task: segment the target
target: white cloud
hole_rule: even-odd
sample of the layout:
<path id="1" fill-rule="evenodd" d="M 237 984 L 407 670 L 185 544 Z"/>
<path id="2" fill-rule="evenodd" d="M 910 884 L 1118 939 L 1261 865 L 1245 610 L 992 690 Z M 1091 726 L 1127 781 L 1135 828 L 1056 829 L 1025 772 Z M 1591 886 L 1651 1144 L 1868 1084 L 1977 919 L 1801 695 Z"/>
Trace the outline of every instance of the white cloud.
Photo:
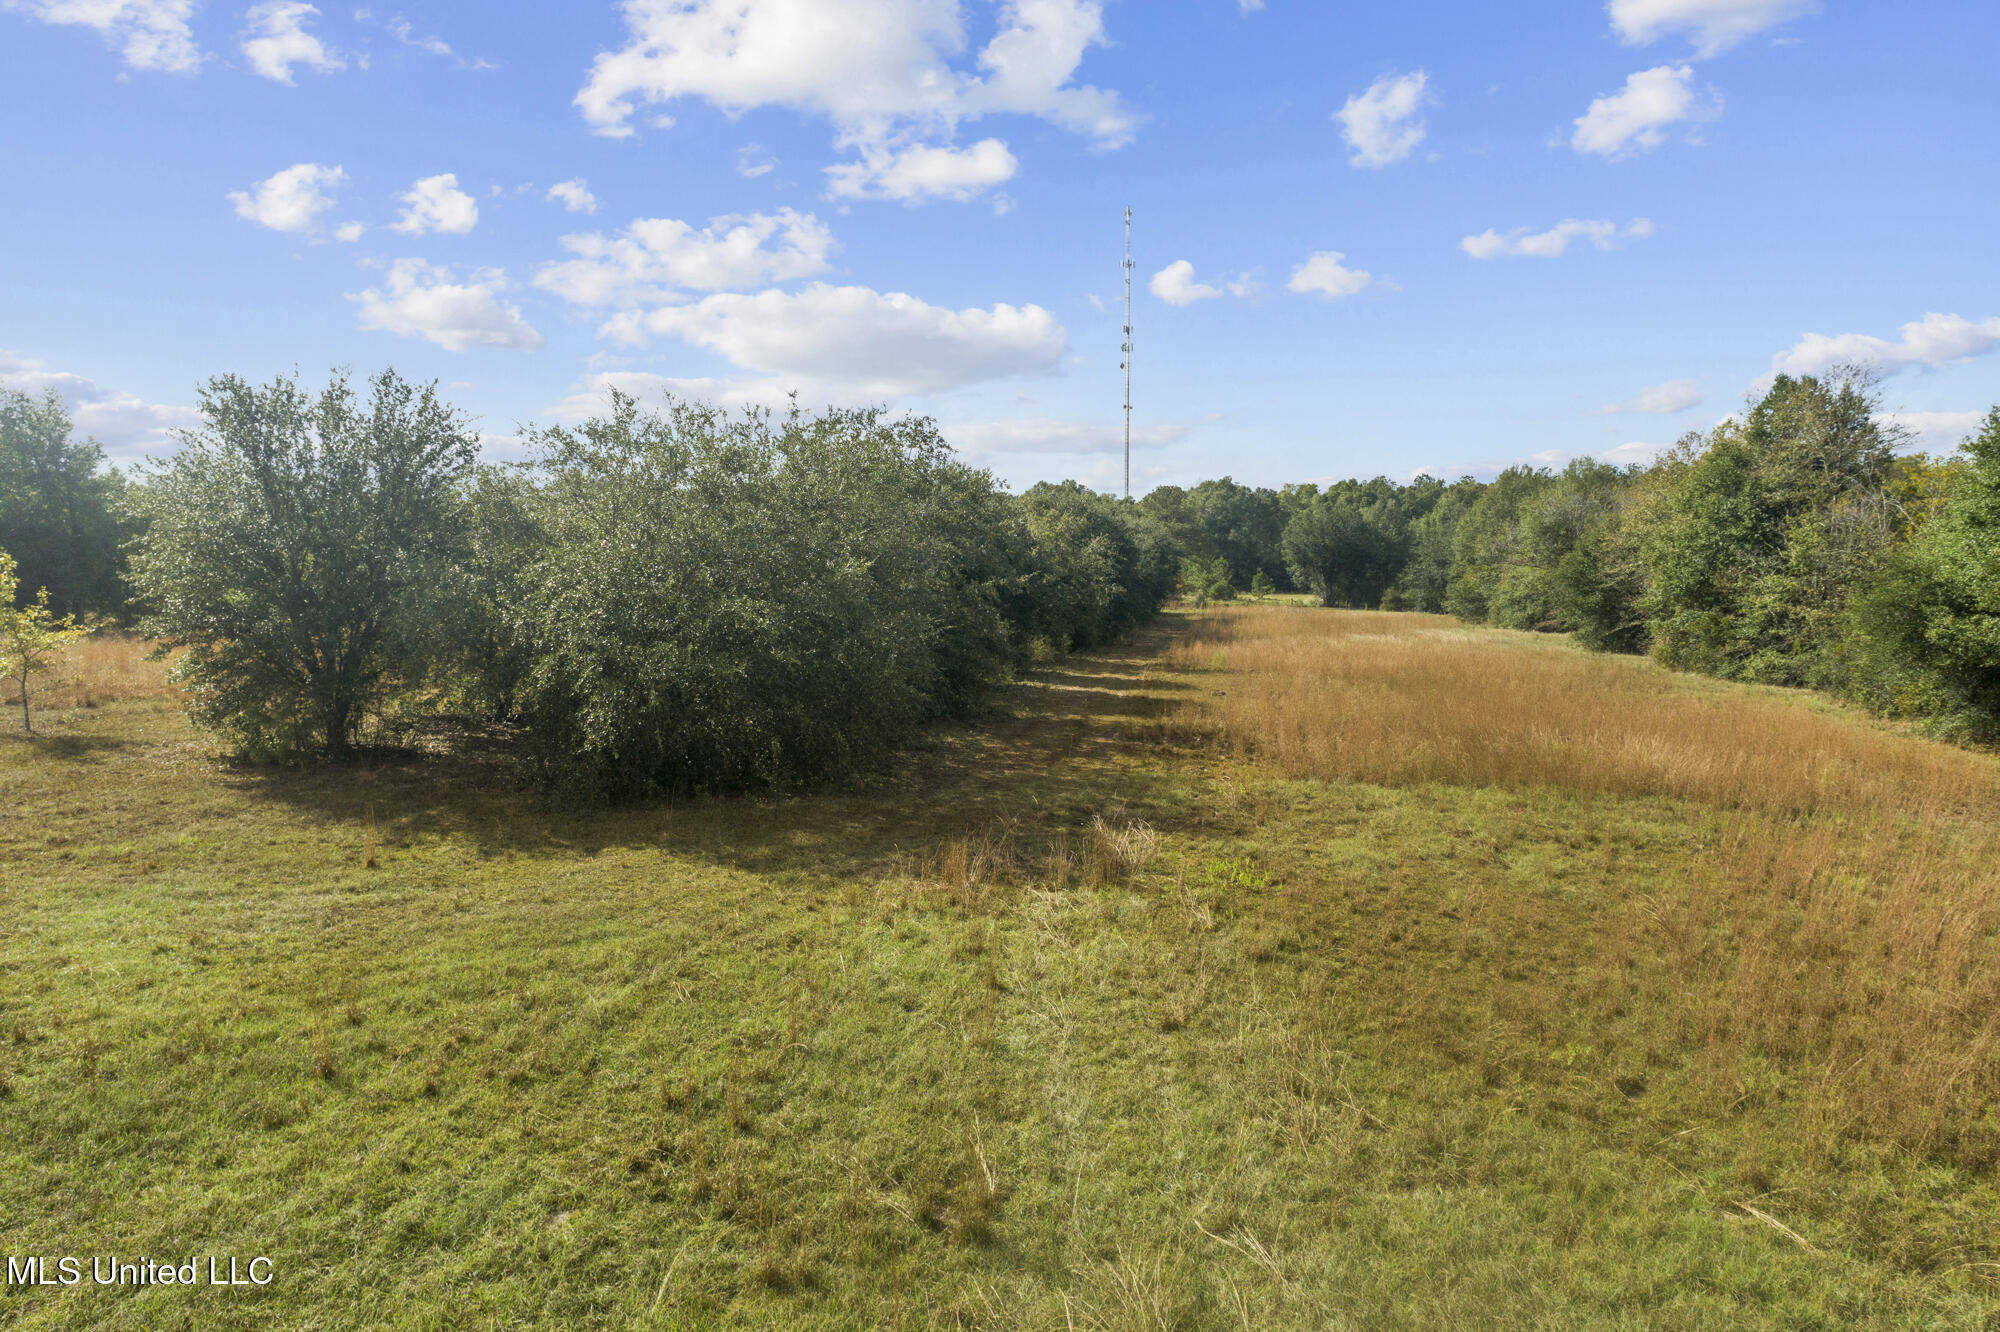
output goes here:
<path id="1" fill-rule="evenodd" d="M 194 73 L 206 57 L 194 40 L 188 23 L 195 6 L 194 0 L 0 0 L 0 7 L 49 24 L 85 26 L 96 31 L 107 44 L 117 50 L 128 68 L 180 73 Z"/>
<path id="2" fill-rule="evenodd" d="M 1184 307 L 1201 300 L 1220 297 L 1223 293 L 1218 288 L 1194 281 L 1194 269 L 1190 260 L 1180 260 L 1171 264 L 1154 275 L 1148 285 L 1152 295 L 1165 302 L 1178 307 Z"/>
<path id="3" fill-rule="evenodd" d="M 862 144 L 862 160 L 827 167 L 830 197 L 885 198 L 912 204 L 935 198 L 966 201 L 1013 178 L 1019 163 L 1004 142 L 990 137 L 964 149 L 917 145 L 897 150 Z"/>
<path id="4" fill-rule="evenodd" d="M 1022 453 L 1096 454 L 1123 451 L 1124 435 L 1122 425 L 1087 424 L 1047 418 L 1022 418 L 943 425 L 942 431 L 957 450 L 975 456 Z M 1160 425 L 1134 428 L 1131 441 L 1134 449 L 1165 447 L 1187 436 L 1187 427 L 1177 425 Z"/>
<path id="5" fill-rule="evenodd" d="M 418 235 L 428 232 L 464 234 L 472 230 L 478 219 L 478 206 L 473 197 L 459 189 L 454 172 L 418 179 L 402 198 L 405 206 L 393 230 L 407 234 Z"/>
<path id="6" fill-rule="evenodd" d="M 503 304 L 496 294 L 507 286 L 504 273 L 494 270 L 477 271 L 467 283 L 456 283 L 450 270 L 415 259 L 395 260 L 381 289 L 372 288 L 348 297 L 360 306 L 359 327 L 423 339 L 455 352 L 478 346 L 532 350 L 542 345 L 542 336 L 523 319 L 517 307 Z"/>
<path id="7" fill-rule="evenodd" d="M 279 171 L 247 192 L 233 190 L 226 197 L 233 203 L 237 216 L 274 230 L 284 232 L 304 232 L 313 228 L 320 215 L 334 206 L 333 191 L 345 183 L 346 175 L 342 167 L 311 163 L 300 163 Z"/>
<path id="8" fill-rule="evenodd" d="M 1238 0 L 1239 13 L 1246 16 L 1252 13 L 1260 11 L 1264 8 L 1265 0 Z"/>
<path id="9" fill-rule="evenodd" d="M 1797 344 L 1773 357 L 1772 372 L 1799 375 L 1821 375 L 1836 368 L 1853 365 L 1889 374 L 1917 366 L 1933 368 L 1981 356 L 2000 348 L 2000 316 L 1976 323 L 1954 314 L 1927 313 L 1922 320 L 1902 324 L 1899 339 L 1893 342 L 1869 335 L 1854 333 L 1831 336 L 1814 333 L 1805 335 Z"/>
<path id="10" fill-rule="evenodd" d="M 1622 228 L 1607 220 L 1566 219 L 1546 231 L 1530 234 L 1528 227 L 1518 228 L 1504 235 L 1493 230 L 1461 239 L 1460 248 L 1474 259 L 1487 260 L 1503 257 L 1561 257 L 1572 240 L 1587 240 L 1600 251 L 1614 249 L 1620 239 L 1643 238 L 1653 235 L 1654 225 L 1647 219 L 1636 219 Z"/>
<path id="11" fill-rule="evenodd" d="M 687 97 L 705 100 L 732 116 L 762 106 L 782 106 L 829 119 L 840 147 L 864 149 L 856 184 L 875 176 L 870 155 L 899 159 L 917 144 L 950 140 L 960 123 L 993 114 L 1031 115 L 1085 136 L 1102 149 L 1129 142 L 1138 122 L 1116 93 L 1073 82 L 1085 53 L 1106 40 L 1100 0 L 997 0 L 998 30 L 966 67 L 966 27 L 959 0 L 623 0 L 628 43 L 620 50 L 601 52 L 574 101 L 593 130 L 610 136 L 629 136 L 637 108 Z M 976 183 L 990 184 L 1000 158 L 982 144 L 972 149 Z M 912 162 L 917 178 L 935 177 L 943 163 Z"/>
<path id="12" fill-rule="evenodd" d="M 76 434 L 97 439 L 115 461 L 147 452 L 169 447 L 175 442 L 171 430 L 198 426 L 201 415 L 191 407 L 149 403 L 132 393 L 105 389 L 86 376 L 46 369 L 44 363 L 0 349 L 0 388 L 38 396 L 51 389 L 60 394 L 69 408 Z"/>
<path id="13" fill-rule="evenodd" d="M 1359 167 L 1380 168 L 1404 159 L 1424 140 L 1426 129 L 1420 113 L 1427 100 L 1427 74 L 1420 70 L 1404 75 L 1385 76 L 1371 85 L 1365 92 L 1350 97 L 1334 118 L 1343 124 L 1343 136 L 1351 149 L 1351 163 Z"/>
<path id="14" fill-rule="evenodd" d="M 441 57 L 452 57 L 454 53 L 449 44 L 438 38 L 413 36 L 413 26 L 406 20 L 399 17 L 388 23 L 387 28 L 402 43 Z"/>
<path id="15" fill-rule="evenodd" d="M 1646 388 L 1620 403 L 1608 405 L 1598 410 L 1600 414 L 1652 414 L 1665 415 L 1679 413 L 1697 405 L 1704 396 L 1698 381 L 1691 379 L 1677 379 Z"/>
<path id="16" fill-rule="evenodd" d="M 599 202 L 589 189 L 585 180 L 580 177 L 553 185 L 544 196 L 547 201 L 562 203 L 568 211 L 593 214 L 598 210 Z"/>
<path id="17" fill-rule="evenodd" d="M 738 151 L 737 173 L 745 179 L 755 179 L 770 173 L 777 167 L 777 161 L 762 149 L 760 145 L 754 143 L 745 146 Z"/>
<path id="18" fill-rule="evenodd" d="M 1368 272 L 1343 267 L 1342 262 L 1344 256 L 1341 252 L 1325 251 L 1315 253 L 1294 271 L 1287 285 L 1287 290 L 1300 294 L 1320 294 L 1332 300 L 1359 293 L 1375 281 Z"/>
<path id="19" fill-rule="evenodd" d="M 1665 126 L 1713 120 L 1721 114 L 1722 98 L 1711 90 L 1709 101 L 1698 97 L 1693 87 L 1694 70 L 1690 65 L 1662 66 L 1632 74 L 1619 93 L 1595 99 L 1584 115 L 1576 119 L 1571 144 L 1576 151 L 1617 159 L 1657 147 L 1665 140 Z"/>
<path id="20" fill-rule="evenodd" d="M 272 0 L 252 6 L 245 14 L 246 27 L 241 48 L 253 71 L 268 79 L 289 85 L 293 84 L 292 67 L 300 64 L 322 74 L 344 70 L 346 62 L 303 28 L 306 20 L 320 12 L 313 6 L 296 0 Z"/>
<path id="21" fill-rule="evenodd" d="M 1606 8 L 1613 28 L 1628 45 L 1649 43 L 1670 32 L 1687 31 L 1693 36 L 1697 56 L 1708 57 L 1748 37 L 1790 19 L 1818 10 L 1817 0 L 1608 0 Z"/>
<path id="22" fill-rule="evenodd" d="M 1885 422 L 1905 432 L 1909 448 L 1940 452 L 1952 451 L 1967 437 L 1978 432 L 1986 418 L 1986 413 L 1977 411 L 1954 412 L 1942 411 L 1884 413 Z"/>
<path id="23" fill-rule="evenodd" d="M 798 279 L 823 274 L 837 245 L 829 229 L 814 216 L 786 208 L 770 213 L 715 217 L 700 231 L 680 219 L 639 219 L 612 237 L 590 232 L 562 237 L 561 244 L 574 258 L 544 265 L 534 283 L 578 305 L 653 303 L 685 291 L 715 291 Z"/>
<path id="24" fill-rule="evenodd" d="M 351 243 L 357 241 L 366 230 L 365 224 L 358 222 L 347 222 L 334 229 L 335 240 L 345 243 Z"/>
<path id="25" fill-rule="evenodd" d="M 847 385 L 878 399 L 944 391 L 991 380 L 1055 372 L 1067 349 L 1065 330 L 1046 309 L 1032 305 L 950 310 L 902 293 L 881 293 L 865 287 L 814 284 L 795 294 L 771 289 L 757 294 L 723 293 L 689 304 L 629 312 L 605 325 L 607 335 L 637 342 L 650 335 L 673 336 L 717 354 L 743 370 L 795 380 Z"/>

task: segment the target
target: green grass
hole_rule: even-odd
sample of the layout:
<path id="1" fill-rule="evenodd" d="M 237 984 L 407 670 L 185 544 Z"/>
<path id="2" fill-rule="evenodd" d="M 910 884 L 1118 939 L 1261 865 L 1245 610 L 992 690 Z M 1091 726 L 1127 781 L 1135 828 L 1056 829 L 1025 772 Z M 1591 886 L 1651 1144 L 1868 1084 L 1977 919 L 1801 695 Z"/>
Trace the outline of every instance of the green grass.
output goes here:
<path id="1" fill-rule="evenodd" d="M 572 819 L 537 808 L 490 753 L 284 773 L 221 764 L 165 701 L 126 702 L 70 715 L 44 741 L 0 740 L 0 1253 L 272 1257 L 268 1289 L 0 1291 L 0 1322 L 15 1328 L 452 1327 L 1086 1328 L 1811 1327 L 1987 1328 L 1998 1311 L 1995 1179 L 1881 1149 L 1807 1167 L 1793 1146 L 1797 1105 L 1760 1093 L 1754 1069 L 1713 1069 L 1646 1003 L 1606 994 L 1630 963 L 1601 955 L 1628 915 L 1693 872 L 1712 829 L 1704 812 L 1667 800 L 1278 780 L 1251 764 L 1164 743 L 1163 710 L 1229 684 L 1218 672 L 1164 668 L 1165 630 L 1017 686 L 989 725 L 934 732 L 870 790 L 711 801 Z M 1096 819 L 1155 844 L 1124 862 L 1092 852 Z M 1728 1116 L 1695 1111 L 1719 1077 L 1746 1084 Z"/>

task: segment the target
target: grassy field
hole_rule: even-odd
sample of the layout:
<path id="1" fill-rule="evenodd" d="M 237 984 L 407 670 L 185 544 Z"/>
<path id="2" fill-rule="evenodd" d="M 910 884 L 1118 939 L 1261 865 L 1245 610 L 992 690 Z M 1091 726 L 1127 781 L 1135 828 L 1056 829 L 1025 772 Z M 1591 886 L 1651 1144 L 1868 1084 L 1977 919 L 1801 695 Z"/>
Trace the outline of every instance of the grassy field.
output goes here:
<path id="1" fill-rule="evenodd" d="M 872 788 L 560 817 L 518 793 L 487 747 L 289 773 L 221 763 L 130 645 L 98 644 L 31 740 L 0 736 L 0 1254 L 271 1257 L 268 1288 L 0 1290 L 0 1323 L 19 1328 L 1989 1328 L 2000 1324 L 2000 762 L 1902 735 L 1810 697 L 1724 685 L 1449 620 L 1261 605 L 1175 617 L 1117 651 L 1082 657 L 1013 688 L 989 723 L 933 733 Z"/>

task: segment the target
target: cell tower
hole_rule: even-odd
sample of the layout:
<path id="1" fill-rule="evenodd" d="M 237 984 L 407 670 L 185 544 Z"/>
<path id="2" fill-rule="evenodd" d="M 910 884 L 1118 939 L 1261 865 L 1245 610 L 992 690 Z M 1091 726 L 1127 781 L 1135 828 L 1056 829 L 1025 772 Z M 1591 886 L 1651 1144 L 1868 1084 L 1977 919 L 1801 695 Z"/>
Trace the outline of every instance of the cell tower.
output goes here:
<path id="1" fill-rule="evenodd" d="M 1131 436 L 1132 273 L 1134 266 L 1131 250 L 1132 209 L 1128 206 L 1125 211 L 1125 250 L 1124 257 L 1125 305 L 1121 367 L 1124 373 L 1124 495 L 1129 500 L 1131 496 L 1131 475 L 1130 458 Z"/>

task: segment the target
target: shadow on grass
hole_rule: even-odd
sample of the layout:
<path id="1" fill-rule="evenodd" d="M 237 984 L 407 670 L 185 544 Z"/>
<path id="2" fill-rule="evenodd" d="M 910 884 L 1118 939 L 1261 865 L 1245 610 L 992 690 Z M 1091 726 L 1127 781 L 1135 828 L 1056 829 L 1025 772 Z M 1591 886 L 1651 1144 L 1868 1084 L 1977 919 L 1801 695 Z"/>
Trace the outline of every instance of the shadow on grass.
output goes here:
<path id="1" fill-rule="evenodd" d="M 972 723 L 942 723 L 926 728 L 881 771 L 842 786 L 796 793 L 767 791 L 658 801 L 600 811 L 569 812 L 551 807 L 521 785 L 509 748 L 493 735 L 457 736 L 446 753 L 381 750 L 301 769 L 231 767 L 222 780 L 239 792 L 285 804 L 299 817 L 345 830 L 354 839 L 371 812 L 386 847 L 443 837 L 470 842 L 482 856 L 587 857 L 626 848 L 665 847 L 729 868 L 766 872 L 781 869 L 828 881 L 882 869 L 949 838 L 981 833 L 1001 819 L 1053 831 L 1087 824 L 1093 814 L 1117 809 L 1155 823 L 1174 818 L 1176 804 L 1161 765 L 1128 761 L 1134 748 L 1153 744 L 1144 722 L 1160 713 L 1168 700 L 1154 695 L 1186 687 L 1146 674 L 1173 639 L 1170 623 L 1143 628 L 1119 645 L 1075 657 L 1002 690 L 991 717 Z"/>
<path id="2" fill-rule="evenodd" d="M 42 752 L 66 761 L 87 763 L 100 762 L 111 754 L 130 748 L 134 742 L 121 738 L 100 735 L 39 732 L 31 734 L 15 733 L 7 736 L 4 743 L 31 746 Z"/>

